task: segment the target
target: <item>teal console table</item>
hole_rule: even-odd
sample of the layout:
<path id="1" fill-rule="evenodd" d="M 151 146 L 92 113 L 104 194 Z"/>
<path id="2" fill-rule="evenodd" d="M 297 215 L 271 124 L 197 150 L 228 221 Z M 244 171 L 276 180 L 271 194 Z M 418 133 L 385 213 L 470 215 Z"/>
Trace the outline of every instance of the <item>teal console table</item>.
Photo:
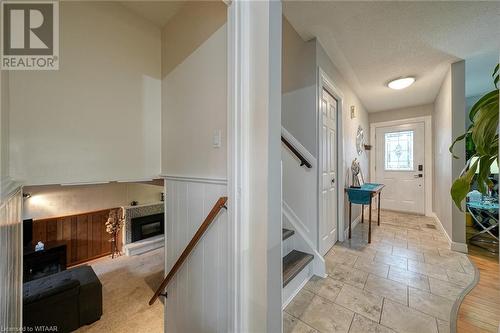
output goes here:
<path id="1" fill-rule="evenodd" d="M 361 223 L 364 223 L 364 205 L 369 205 L 369 220 L 368 243 L 371 243 L 371 230 L 372 208 L 372 200 L 374 196 L 378 195 L 378 212 L 377 224 L 380 225 L 380 199 L 381 191 L 385 186 L 384 184 L 370 183 L 365 183 L 359 188 L 350 187 L 345 189 L 348 195 L 349 205 L 349 229 L 348 233 L 349 239 L 351 239 L 352 213 L 352 204 L 358 204 L 362 205 L 362 212 Z"/>

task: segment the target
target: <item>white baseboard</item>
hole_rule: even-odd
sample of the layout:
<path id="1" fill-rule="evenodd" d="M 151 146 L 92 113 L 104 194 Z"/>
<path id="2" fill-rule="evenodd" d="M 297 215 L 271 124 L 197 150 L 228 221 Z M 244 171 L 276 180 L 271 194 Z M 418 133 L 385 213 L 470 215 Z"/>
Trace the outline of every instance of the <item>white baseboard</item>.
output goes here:
<path id="1" fill-rule="evenodd" d="M 313 275 L 312 268 L 312 261 L 291 281 L 282 289 L 282 309 L 283 311 L 286 307 L 307 283 Z"/>
<path id="2" fill-rule="evenodd" d="M 440 231 L 442 231 L 446 237 L 448 242 L 450 245 L 451 248 L 452 241 L 450 237 L 444 228 L 440 220 L 434 211 L 431 216 L 432 217 L 434 218 L 437 223 L 438 227 L 439 227 Z"/>
<path id="3" fill-rule="evenodd" d="M 463 243 L 456 242 L 452 242 L 450 245 L 450 249 L 454 251 L 465 253 L 468 253 L 468 248 L 467 244 Z"/>
<path id="4" fill-rule="evenodd" d="M 468 253 L 468 249 L 467 244 L 463 243 L 455 242 L 452 241 L 450 236 L 446 231 L 443 226 L 440 220 L 434 212 L 433 212 L 431 216 L 435 219 L 439 228 L 444 234 L 445 235 L 448 242 L 451 250 L 464 253 Z"/>
<path id="5" fill-rule="evenodd" d="M 354 229 L 361 221 L 361 213 L 359 216 L 355 218 L 351 225 L 351 230 L 355 230 Z M 347 227 L 344 231 L 344 239 L 347 240 L 348 238 L 348 224 L 346 224 L 346 228 Z M 369 208 L 370 207 L 365 207 L 365 218 L 367 215 L 367 211 Z"/>

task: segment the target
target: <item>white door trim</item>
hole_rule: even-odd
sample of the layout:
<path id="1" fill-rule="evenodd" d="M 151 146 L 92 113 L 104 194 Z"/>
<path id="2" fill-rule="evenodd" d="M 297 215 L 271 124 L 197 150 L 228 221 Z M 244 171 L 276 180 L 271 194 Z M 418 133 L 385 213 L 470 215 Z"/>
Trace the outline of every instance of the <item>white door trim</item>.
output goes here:
<path id="1" fill-rule="evenodd" d="M 344 242 L 344 198 L 345 176 L 344 146 L 343 129 L 343 106 L 344 96 L 342 92 L 333 82 L 322 69 L 318 66 L 318 79 L 316 103 L 316 115 L 317 151 L 318 161 L 316 169 L 317 171 L 317 184 L 318 190 L 316 194 L 317 198 L 318 233 L 316 242 L 318 247 L 318 252 L 320 248 L 320 233 L 319 229 L 322 206 L 320 198 L 321 194 L 321 171 L 319 166 L 321 165 L 321 124 L 322 120 L 321 116 L 320 103 L 322 91 L 325 89 L 336 98 L 338 102 L 337 115 L 336 119 L 337 123 L 336 147 L 337 155 L 336 179 L 337 189 L 337 233 L 338 241 Z"/>
<path id="2" fill-rule="evenodd" d="M 226 2 L 228 7 L 227 12 L 227 59 L 228 63 L 227 78 L 227 178 L 228 201 L 227 205 L 228 221 L 232 229 L 228 238 L 230 243 L 229 248 L 233 250 L 229 257 L 230 273 L 228 290 L 234 292 L 228 292 L 228 307 L 232 312 L 229 316 L 228 331 L 239 331 L 244 327 L 246 319 L 245 313 L 249 310 L 242 300 L 248 297 L 245 285 L 245 268 L 248 264 L 243 255 L 244 247 L 241 243 L 244 243 L 243 233 L 247 232 L 248 224 L 248 193 L 240 189 L 248 187 L 248 176 L 249 172 L 248 163 L 249 156 L 248 135 L 248 126 L 244 126 L 248 121 L 247 100 L 242 92 L 248 89 L 248 80 L 249 72 L 242 70 L 245 64 L 245 59 L 240 55 L 247 43 L 237 37 L 243 32 L 247 32 L 246 26 L 241 22 L 245 20 L 241 7 L 241 3 Z"/>
<path id="3" fill-rule="evenodd" d="M 372 183 L 376 181 L 375 167 L 376 161 L 376 148 L 375 133 L 377 128 L 384 127 L 395 126 L 414 123 L 424 123 L 425 153 L 424 159 L 425 175 L 425 189 L 424 193 L 425 197 L 425 215 L 430 217 L 433 216 L 432 204 L 433 188 L 433 158 L 432 147 L 433 143 L 432 132 L 432 116 L 424 116 L 420 117 L 410 118 L 391 121 L 372 123 L 370 125 L 370 143 L 372 147 L 370 151 L 370 178 Z"/>

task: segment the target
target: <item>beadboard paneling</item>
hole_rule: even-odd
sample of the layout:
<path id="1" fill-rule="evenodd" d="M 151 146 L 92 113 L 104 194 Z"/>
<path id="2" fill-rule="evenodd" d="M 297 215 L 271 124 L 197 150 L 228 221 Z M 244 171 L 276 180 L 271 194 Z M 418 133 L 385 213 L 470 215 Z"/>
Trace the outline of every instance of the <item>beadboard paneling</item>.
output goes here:
<path id="1" fill-rule="evenodd" d="M 21 221 L 22 205 L 22 194 L 20 189 L 19 189 L 4 201 L 0 203 L 0 251 L 1 255 L 0 266 L 0 331 L 11 329 L 21 329 L 22 293 L 22 225 Z"/>
<path id="2" fill-rule="evenodd" d="M 228 287 L 228 244 L 230 232 L 227 217 L 227 212 L 222 210 L 195 248 L 167 289 L 166 310 L 165 314 L 166 332 L 227 332 L 228 298 L 230 294 Z M 167 180 L 166 213 L 166 240 L 167 256 L 166 263 L 168 272 L 182 252 L 219 197 L 226 195 L 227 191 L 226 185 L 185 180 Z"/>

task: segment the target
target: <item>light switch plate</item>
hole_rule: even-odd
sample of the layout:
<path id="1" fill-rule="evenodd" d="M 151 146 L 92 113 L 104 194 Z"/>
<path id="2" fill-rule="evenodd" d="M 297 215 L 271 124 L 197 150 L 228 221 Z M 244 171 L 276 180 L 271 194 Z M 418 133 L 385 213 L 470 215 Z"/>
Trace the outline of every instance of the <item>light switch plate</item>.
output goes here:
<path id="1" fill-rule="evenodd" d="M 221 130 L 215 130 L 213 136 L 213 147 L 216 148 L 220 148 L 221 146 Z"/>

